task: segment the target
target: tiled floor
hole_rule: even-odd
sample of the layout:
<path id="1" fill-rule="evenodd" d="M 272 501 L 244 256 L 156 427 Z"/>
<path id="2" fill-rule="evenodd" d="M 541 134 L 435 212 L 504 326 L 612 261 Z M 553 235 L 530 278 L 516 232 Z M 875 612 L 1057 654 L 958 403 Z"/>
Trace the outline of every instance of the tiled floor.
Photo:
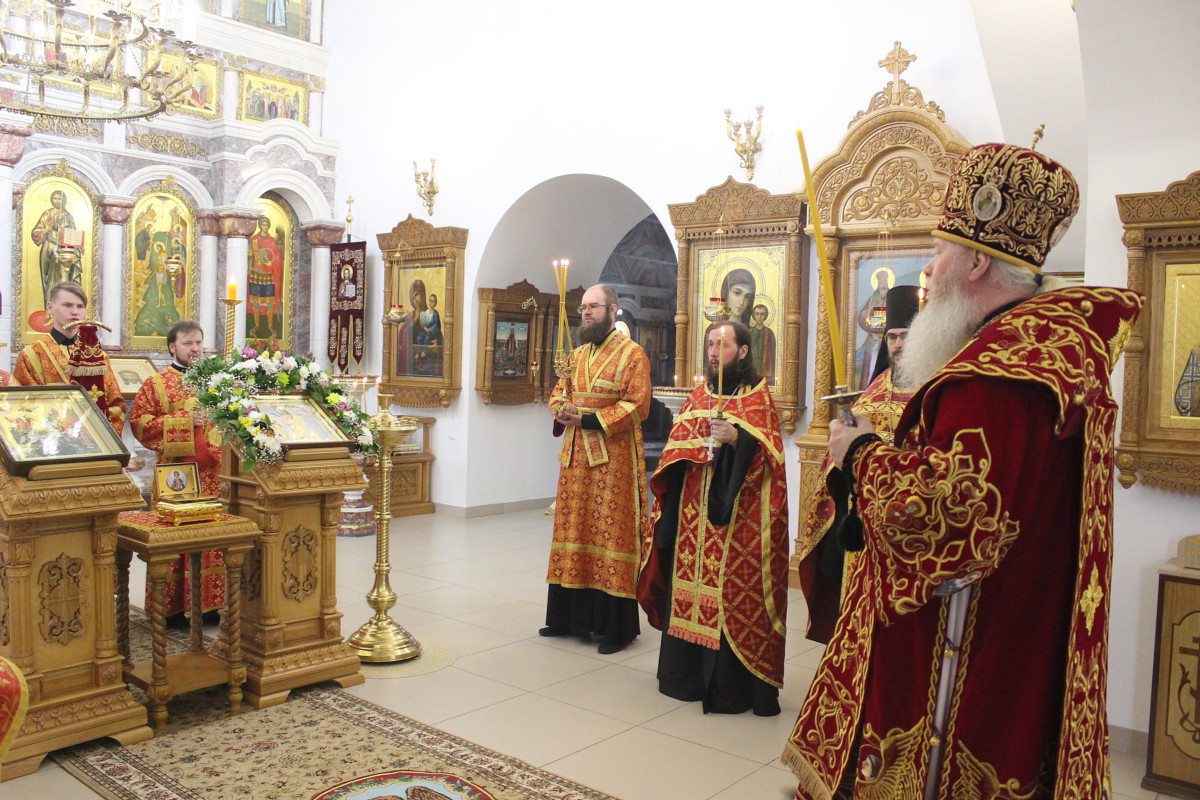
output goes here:
<path id="1" fill-rule="evenodd" d="M 658 694 L 654 677 L 659 633 L 643 625 L 643 635 L 622 653 L 604 656 L 575 639 L 545 639 L 535 633 L 544 622 L 545 582 L 551 519 L 538 511 L 468 519 L 439 514 L 396 520 L 392 540 L 392 585 L 400 599 L 391 616 L 419 639 L 442 641 L 459 654 L 453 667 L 411 678 L 371 680 L 349 692 L 419 720 L 627 800 L 787 800 L 793 797 L 796 781 L 777 761 L 820 656 L 820 647 L 804 639 L 805 606 L 794 589 L 789 607 L 788 659 L 779 717 L 703 715 L 698 704 L 681 703 Z M 364 599 L 372 584 L 375 539 L 338 539 L 338 595 L 346 632 L 352 632 L 372 614 Z M 69 799 L 97 797 L 48 759 L 35 774 L 2 784 L 0 797 Z M 1155 798 L 1138 787 L 1145 763 L 1140 757 L 1113 753 L 1116 798 Z M 131 596 L 141 598 L 144 573 L 134 563 Z"/>

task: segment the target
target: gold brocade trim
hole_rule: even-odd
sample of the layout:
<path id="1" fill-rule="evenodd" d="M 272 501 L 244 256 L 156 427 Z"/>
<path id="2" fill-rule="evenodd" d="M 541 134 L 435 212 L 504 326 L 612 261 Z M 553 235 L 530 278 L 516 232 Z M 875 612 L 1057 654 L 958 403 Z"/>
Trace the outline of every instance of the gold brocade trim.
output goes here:
<path id="1" fill-rule="evenodd" d="M 1096 611 L 1103 600 L 1104 592 L 1099 586 L 1098 569 L 1093 565 L 1088 587 L 1083 593 L 1079 603 L 1080 610 L 1084 614 L 1087 632 L 1091 632 Z"/>
<path id="2" fill-rule="evenodd" d="M 1018 779 L 1014 778 L 1001 782 L 994 767 L 990 764 L 982 761 L 963 744 L 959 742 L 954 745 L 953 762 L 958 776 L 950 788 L 944 787 L 940 796 L 953 800 L 1031 800 L 1038 792 L 1039 788 L 1036 784 L 1023 793 Z"/>
<path id="3" fill-rule="evenodd" d="M 863 518 L 883 521 L 878 542 L 884 573 L 891 577 L 884 604 L 900 615 L 920 609 L 936 589 L 948 581 L 977 573 L 986 574 L 993 570 L 1019 534 L 1019 526 L 1002 507 L 999 489 L 987 480 L 993 463 L 983 429 L 958 430 L 945 452 L 927 447 L 922 453 L 925 468 L 898 471 L 887 481 L 872 482 L 862 489 Z"/>
<path id="4" fill-rule="evenodd" d="M 615 561 L 638 563 L 640 559 L 638 555 L 621 553 L 593 545 L 563 542 L 552 543 L 552 549 L 562 552 L 577 552 L 603 556 Z"/>
<path id="5" fill-rule="evenodd" d="M 174 416 L 167 416 L 163 417 L 162 454 L 164 458 L 192 457 L 196 455 L 196 448 L 194 438 L 194 428 L 190 411 L 186 417 Z"/>
<path id="6" fill-rule="evenodd" d="M 923 758 L 927 758 L 927 746 L 930 730 L 927 720 L 923 719 L 907 730 L 896 728 L 891 730 L 881 740 L 869 723 L 864 726 L 862 737 L 862 749 L 878 751 L 881 761 L 877 778 L 869 781 L 862 780 L 861 772 L 855 787 L 855 800 L 897 800 L 901 798 L 921 798 L 924 794 L 924 785 L 918 765 Z"/>
<path id="7" fill-rule="evenodd" d="M 1114 368 L 1117 362 L 1120 358 L 1132 334 L 1132 325 L 1130 321 L 1126 319 L 1120 319 L 1118 323 L 1117 331 L 1108 343 L 1108 349 L 1110 369 Z"/>

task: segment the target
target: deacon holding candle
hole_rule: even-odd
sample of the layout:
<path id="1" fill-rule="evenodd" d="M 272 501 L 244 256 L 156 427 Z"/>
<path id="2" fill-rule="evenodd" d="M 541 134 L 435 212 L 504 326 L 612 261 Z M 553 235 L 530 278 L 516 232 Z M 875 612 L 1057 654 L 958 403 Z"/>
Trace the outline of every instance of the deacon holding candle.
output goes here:
<path id="1" fill-rule="evenodd" d="M 651 625 L 663 632 L 657 671 L 660 693 L 682 701 L 702 701 L 704 713 L 742 713 L 750 709 L 759 716 L 779 715 L 778 690 L 783 681 L 787 599 L 788 518 L 786 478 L 780 423 L 767 382 L 755 369 L 749 328 L 738 320 L 713 322 L 705 333 L 707 382 L 693 390 L 680 410 L 650 484 L 654 498 L 637 595 Z M 717 447 L 714 457 L 704 443 L 710 434 Z"/>
<path id="2" fill-rule="evenodd" d="M 650 366 L 644 350 L 614 327 L 618 301 L 616 291 L 606 285 L 595 285 L 584 293 L 581 307 L 580 345 L 567 359 L 561 351 L 555 358 L 559 379 L 548 402 L 557 434 L 563 434 L 552 546 L 547 579 L 549 586 L 545 627 L 538 632 L 543 636 L 600 637 L 598 652 L 607 655 L 622 650 L 640 631 L 635 585 L 646 521 L 647 499 L 641 423 L 649 413 L 651 401 Z M 560 297 L 565 297 L 565 267 L 559 280 Z M 563 330 L 560 326 L 559 346 L 564 346 Z M 565 319 L 565 308 L 560 304 L 560 320 Z"/>

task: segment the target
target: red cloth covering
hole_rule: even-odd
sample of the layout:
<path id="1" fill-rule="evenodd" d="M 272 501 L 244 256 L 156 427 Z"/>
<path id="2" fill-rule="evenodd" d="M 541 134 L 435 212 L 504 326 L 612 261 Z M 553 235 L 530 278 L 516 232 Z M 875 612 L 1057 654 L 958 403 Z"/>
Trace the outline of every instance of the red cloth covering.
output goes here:
<path id="1" fill-rule="evenodd" d="M 684 403 L 650 483 L 655 498 L 637 595 L 651 625 L 661 630 L 667 624 L 670 635 L 716 650 L 723 632 L 737 656 L 755 676 L 777 687 L 782 686 L 786 627 L 788 530 L 786 475 L 779 419 L 766 381 L 761 379 L 755 387 L 721 399 L 725 417 L 760 444 L 739 492 L 729 525 L 717 526 L 708 521 L 708 492 L 713 470 L 707 448 L 710 422 L 718 397 L 705 386 L 696 388 Z M 668 489 L 667 469 L 685 461 L 688 465 L 683 487 L 674 561 L 670 620 L 662 619 L 666 592 L 653 543 L 653 530 L 662 513 L 662 500 Z"/>
<path id="2" fill-rule="evenodd" d="M 838 616 L 842 586 L 846 583 L 859 553 L 845 552 L 844 566 L 840 585 L 818 570 L 818 547 L 834 522 L 835 510 L 829 479 L 833 466 L 827 453 L 821 465 L 818 488 L 811 502 L 811 508 L 797 539 L 798 575 L 809 613 L 806 635 L 811 640 L 828 643 Z M 892 370 L 889 366 L 870 384 L 851 408 L 856 416 L 866 416 L 884 441 L 892 444 L 894 430 L 907 403 L 912 396 L 912 391 L 896 388 L 892 382 Z"/>
<path id="3" fill-rule="evenodd" d="M 167 368 L 144 382 L 134 399 L 131 414 L 131 426 L 135 437 L 142 445 L 158 454 L 158 463 L 197 463 L 202 493 L 213 497 L 221 495 L 220 464 L 222 437 L 213 425 L 194 425 L 193 410 L 198 407 L 191 388 L 183 382 L 183 373 L 173 368 Z M 211 550 L 203 552 L 201 560 L 201 602 L 203 612 L 224 607 L 226 598 L 225 565 L 219 551 Z M 189 563 L 190 556 L 184 555 L 173 564 L 171 575 L 167 581 L 165 615 L 190 610 L 191 582 Z"/>
<path id="4" fill-rule="evenodd" d="M 942 754 L 939 797 L 1036 798 L 1097 798 L 1111 795 L 1107 747 L 1106 691 L 1108 598 L 1111 569 L 1111 515 L 1116 404 L 1111 395 L 1110 374 L 1142 305 L 1142 297 L 1126 290 L 1074 288 L 1039 295 L 998 316 L 912 399 L 896 431 L 900 447 L 874 443 L 863 446 L 853 463 L 867 543 L 846 588 L 841 615 L 783 756 L 800 778 L 799 798 L 830 798 L 847 772 L 875 777 L 855 783 L 854 797 L 922 797 L 936 741 Z M 947 725 L 933 729 L 934 709 L 947 627 L 949 596 L 971 587 Z"/>
<path id="5" fill-rule="evenodd" d="M 32 343 L 21 352 L 14 368 L 13 378 L 15 384 L 30 386 L 69 384 L 80 384 L 80 379 L 72 375 L 70 347 L 57 344 L 50 335 Z M 103 364 L 104 373 L 101 380 L 95 380 L 85 387 L 103 411 L 115 431 L 120 435 L 125 423 L 125 408 L 124 399 L 106 354 L 100 349 L 99 357 Z M 95 359 L 91 359 L 90 367 L 96 367 Z M 94 357 L 96 353 L 90 350 L 90 355 Z M 94 336 L 95 327 L 91 327 Z"/>
<path id="6" fill-rule="evenodd" d="M 11 661 L 0 655 L 0 758 L 2 758 L 14 741 L 19 733 L 28 708 L 29 694 L 22 670 Z"/>
<path id="7" fill-rule="evenodd" d="M 0 386 L 9 386 L 12 382 L 12 375 L 8 372 L 0 369 Z"/>
<path id="8" fill-rule="evenodd" d="M 580 412 L 595 414 L 603 430 L 585 430 L 577 426 L 567 427 L 562 446 L 552 546 L 546 582 L 569 588 L 598 589 L 613 597 L 633 598 L 647 518 L 647 498 L 641 424 L 650 411 L 651 391 L 648 359 L 642 347 L 615 330 L 598 348 L 588 344 L 576 349 L 572 355 L 573 374 L 569 399 L 562 380 L 555 386 L 548 404 L 551 414 L 556 414 L 565 402 L 572 401 Z"/>

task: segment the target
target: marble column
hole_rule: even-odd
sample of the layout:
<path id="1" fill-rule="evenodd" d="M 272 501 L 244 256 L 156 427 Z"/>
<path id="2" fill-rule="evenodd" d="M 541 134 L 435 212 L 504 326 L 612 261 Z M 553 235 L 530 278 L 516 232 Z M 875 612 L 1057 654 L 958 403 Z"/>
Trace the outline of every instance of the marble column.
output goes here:
<path id="1" fill-rule="evenodd" d="M 22 157 L 27 137 L 32 134 L 32 128 L 0 123 L 0 242 L 11 243 L 19 233 L 14 232 L 16 196 L 13 190 L 12 168 Z M 12 352 L 14 325 L 19 323 L 19 312 L 13 287 L 13 248 L 4 245 L 0 250 L 0 299 L 4 303 L 0 316 L 0 368 L 10 372 L 15 358 Z"/>
<path id="2" fill-rule="evenodd" d="M 121 346 L 123 339 L 125 281 L 123 271 L 125 260 L 125 227 L 134 207 L 133 198 L 106 196 L 100 198 L 103 245 L 103 260 L 100 266 L 101 282 L 100 297 L 93 299 L 99 313 L 98 319 L 112 328 L 111 332 L 99 330 L 102 345 Z"/>
<path id="3" fill-rule="evenodd" d="M 330 313 L 329 302 L 331 279 L 330 273 L 331 259 L 330 246 L 342 240 L 345 225 L 330 221 L 315 221 L 301 225 L 312 248 L 311 296 L 310 348 L 315 361 L 324 369 L 331 369 L 331 364 L 328 354 L 329 324 Z"/>
<path id="4" fill-rule="evenodd" d="M 245 311 L 248 294 L 248 283 L 247 279 L 249 247 L 248 237 L 256 230 L 258 218 L 262 215 L 257 210 L 243 209 L 222 210 L 218 213 L 222 235 L 225 239 L 225 259 L 226 267 L 225 284 L 237 284 L 237 296 L 244 302 L 236 308 L 235 317 L 234 342 L 240 345 L 245 339 Z M 227 352 L 228 346 L 224 339 L 224 316 L 222 312 L 220 328 L 221 334 L 218 344 L 222 352 Z M 218 295 L 223 298 L 227 293 L 222 291 Z M 223 313 L 226 307 L 221 304 L 220 308 Z"/>
<path id="5" fill-rule="evenodd" d="M 218 215 L 210 211 L 198 212 L 199 236 L 199 251 L 197 263 L 199 286 L 199 305 L 196 311 L 196 318 L 204 330 L 206 345 L 215 349 L 219 333 L 224 329 L 224 306 L 218 303 L 218 298 L 225 296 L 224 289 L 218 282 L 220 221 Z"/>

